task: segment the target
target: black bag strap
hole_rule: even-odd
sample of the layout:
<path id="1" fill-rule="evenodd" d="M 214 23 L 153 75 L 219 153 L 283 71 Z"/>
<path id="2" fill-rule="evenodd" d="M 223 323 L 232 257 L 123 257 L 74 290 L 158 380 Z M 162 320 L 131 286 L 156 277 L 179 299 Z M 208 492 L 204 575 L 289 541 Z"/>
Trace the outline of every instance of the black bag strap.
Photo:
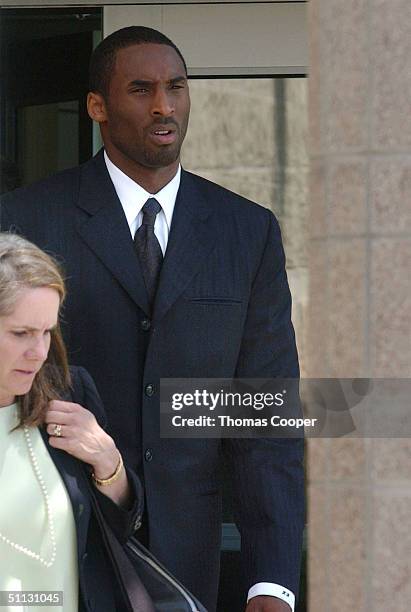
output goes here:
<path id="1" fill-rule="evenodd" d="M 154 604 L 151 598 L 135 570 L 122 546 L 113 533 L 106 521 L 96 498 L 90 482 L 88 480 L 93 511 L 99 525 L 106 550 L 114 569 L 117 581 L 123 597 L 129 608 L 129 612 L 155 612 Z"/>

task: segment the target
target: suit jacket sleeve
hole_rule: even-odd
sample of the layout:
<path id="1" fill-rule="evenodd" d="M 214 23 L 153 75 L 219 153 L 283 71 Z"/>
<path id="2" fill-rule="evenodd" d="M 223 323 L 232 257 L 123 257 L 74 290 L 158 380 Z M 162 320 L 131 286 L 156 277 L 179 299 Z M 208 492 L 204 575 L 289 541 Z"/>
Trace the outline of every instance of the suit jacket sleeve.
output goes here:
<path id="1" fill-rule="evenodd" d="M 106 520 L 120 541 L 125 542 L 128 538 L 134 532 L 136 523 L 141 521 L 144 501 L 142 486 L 138 477 L 133 471 L 126 467 L 126 470 L 131 492 L 131 497 L 130 502 L 127 508 L 123 508 L 114 503 L 112 500 L 95 488 L 95 495 Z M 93 413 L 101 427 L 106 428 L 106 418 L 103 406 L 99 395 L 93 380 L 86 370 L 81 367 L 73 367 L 71 370 L 73 391 L 72 396 L 73 401 L 82 405 Z"/>
<path id="2" fill-rule="evenodd" d="M 242 537 L 242 556 L 248 588 L 258 582 L 271 582 L 287 587 L 296 594 L 298 590 L 304 516 L 303 439 L 273 439 L 232 439 L 223 441 L 233 477 L 235 518 Z M 236 371 L 237 378 L 294 378 L 299 376 L 298 360 L 291 318 L 291 299 L 285 269 L 285 259 L 278 224 L 271 212 L 267 211 L 267 228 L 265 245 L 258 270 L 254 279 Z"/>

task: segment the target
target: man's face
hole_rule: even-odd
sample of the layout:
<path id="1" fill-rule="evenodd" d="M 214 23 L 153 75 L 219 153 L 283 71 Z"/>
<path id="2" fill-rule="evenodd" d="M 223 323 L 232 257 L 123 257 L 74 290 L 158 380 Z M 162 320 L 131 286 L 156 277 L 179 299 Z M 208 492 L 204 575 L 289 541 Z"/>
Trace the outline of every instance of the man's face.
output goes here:
<path id="1" fill-rule="evenodd" d="M 113 162 L 133 163 L 146 168 L 164 168 L 173 164 L 179 159 L 181 146 L 185 136 L 189 119 L 190 101 L 186 73 L 181 59 L 172 47 L 165 45 L 148 43 L 135 45 L 119 50 L 116 55 L 115 67 L 111 78 L 108 95 L 104 103 L 106 120 L 101 123 L 103 142 Z"/>

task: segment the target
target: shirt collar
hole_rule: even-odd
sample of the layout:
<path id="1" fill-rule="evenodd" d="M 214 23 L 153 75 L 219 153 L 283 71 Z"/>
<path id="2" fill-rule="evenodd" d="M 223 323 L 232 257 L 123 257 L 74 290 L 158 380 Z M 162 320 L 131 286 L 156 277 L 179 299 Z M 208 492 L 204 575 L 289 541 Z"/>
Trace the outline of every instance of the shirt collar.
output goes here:
<path id="1" fill-rule="evenodd" d="M 160 191 L 155 194 L 151 194 L 120 170 L 109 158 L 105 150 L 104 157 L 107 169 L 123 208 L 129 226 L 132 224 L 141 210 L 148 198 L 155 197 L 160 204 L 165 215 L 168 229 L 170 229 L 176 199 L 181 179 L 181 165 L 179 165 L 175 176 Z"/>

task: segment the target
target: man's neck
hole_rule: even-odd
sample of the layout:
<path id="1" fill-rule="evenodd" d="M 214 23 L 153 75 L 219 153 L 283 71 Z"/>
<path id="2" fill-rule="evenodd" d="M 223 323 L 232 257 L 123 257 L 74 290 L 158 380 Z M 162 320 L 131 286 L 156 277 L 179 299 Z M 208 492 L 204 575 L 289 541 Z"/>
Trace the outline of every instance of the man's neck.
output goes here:
<path id="1" fill-rule="evenodd" d="M 125 174 L 149 193 L 155 194 L 171 181 L 176 174 L 180 163 L 178 158 L 173 164 L 166 167 L 160 168 L 148 168 L 138 165 L 133 162 L 122 157 L 120 159 L 111 151 L 106 148 L 106 152 L 111 162 Z"/>

